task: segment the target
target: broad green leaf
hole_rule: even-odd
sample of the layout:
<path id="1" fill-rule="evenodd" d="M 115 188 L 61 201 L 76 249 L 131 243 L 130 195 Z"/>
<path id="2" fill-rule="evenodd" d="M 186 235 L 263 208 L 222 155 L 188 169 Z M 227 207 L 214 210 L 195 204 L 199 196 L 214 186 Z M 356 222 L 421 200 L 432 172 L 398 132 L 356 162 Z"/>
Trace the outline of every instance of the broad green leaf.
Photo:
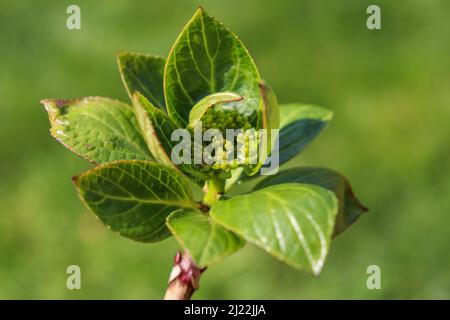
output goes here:
<path id="1" fill-rule="evenodd" d="M 142 93 L 151 103 L 160 108 L 164 109 L 165 105 L 163 87 L 163 77 L 165 62 L 164 58 L 157 56 L 137 53 L 125 52 L 119 52 L 116 56 L 122 80 L 131 99 L 134 92 L 137 91 Z"/>
<path id="2" fill-rule="evenodd" d="M 230 92 L 219 92 L 207 96 L 200 100 L 192 109 L 189 114 L 189 125 L 193 125 L 197 121 L 199 121 L 208 109 L 217 104 L 222 103 L 232 102 L 239 101 L 243 99 L 243 97 L 237 94 Z"/>
<path id="3" fill-rule="evenodd" d="M 287 104 L 283 105 L 280 105 L 280 122 L 279 145 L 279 157 L 280 165 L 288 161 L 299 153 L 326 127 L 327 123 L 331 120 L 333 115 L 332 111 L 326 109 L 318 106 L 297 104 Z"/>
<path id="4" fill-rule="evenodd" d="M 274 93 L 268 85 L 263 81 L 259 85 L 259 87 L 262 99 L 262 129 L 265 129 L 267 131 L 261 135 L 260 147 L 261 151 L 259 154 L 258 163 L 255 165 L 246 167 L 245 172 L 249 175 L 253 175 L 257 173 L 261 167 L 265 162 L 267 158 L 270 154 L 276 138 L 277 137 L 272 135 L 272 129 L 278 129 L 280 124 L 280 113 L 278 104 L 277 99 Z"/>
<path id="5" fill-rule="evenodd" d="M 254 188 L 255 191 L 273 185 L 288 183 L 292 183 L 313 184 L 327 189 L 333 191 L 339 203 L 339 210 L 334 229 L 333 237 L 341 233 L 359 218 L 368 209 L 361 204 L 354 194 L 348 180 L 338 172 L 329 169 L 316 167 L 298 167 L 296 168 L 288 169 L 277 174 L 278 175 L 269 176 L 258 183 Z"/>
<path id="6" fill-rule="evenodd" d="M 170 233 L 165 224 L 167 216 L 172 212 L 181 208 L 191 208 L 197 206 L 194 202 L 186 179 L 175 171 L 159 164 L 143 161 L 129 161 L 125 160 L 99 166 L 78 176 L 73 178 L 82 200 L 91 211 L 96 215 L 111 229 L 123 236 L 141 242 L 156 242 L 168 237 Z"/>
<path id="7" fill-rule="evenodd" d="M 153 156 L 158 162 L 164 164 L 173 169 L 177 170 L 179 169 L 197 181 L 203 181 L 208 177 L 194 168 L 191 164 L 182 162 L 176 153 L 172 154 L 172 149 L 180 142 L 171 140 L 171 136 L 174 131 L 178 129 L 177 125 L 162 111 L 154 106 L 139 92 L 135 92 L 133 96 L 133 106 L 134 106 L 139 125 L 144 135 L 144 137 Z M 174 160 L 178 164 L 174 165 Z"/>
<path id="8" fill-rule="evenodd" d="M 206 14 L 203 9 L 199 8 L 180 34 L 171 50 L 166 64 L 164 78 L 164 85 L 166 104 L 169 115 L 178 123 L 183 126 L 188 125 L 190 111 L 200 100 L 209 95 L 218 92 L 234 92 L 243 97 L 243 101 L 237 102 L 239 111 L 246 116 L 258 116 L 260 108 L 260 98 L 258 90 L 258 85 L 260 78 L 255 65 L 247 50 L 239 39 L 216 19 Z"/>
<path id="9" fill-rule="evenodd" d="M 323 188 L 311 185 L 301 184 L 282 184 L 261 189 L 249 194 L 236 196 L 228 200 L 220 201 L 211 208 L 211 217 L 226 228 L 238 234 L 246 240 L 255 244 L 282 261 L 293 267 L 310 271 L 316 275 L 320 273 L 328 251 L 335 222 L 338 206 L 337 201 L 333 193 Z"/>
<path id="10" fill-rule="evenodd" d="M 99 164 L 123 159 L 152 160 L 152 157 L 141 134 L 132 108 L 126 104 L 113 99 L 98 97 L 87 97 L 78 99 L 66 100 L 46 99 L 41 101 L 48 113 L 51 126 L 50 133 L 61 143 L 70 150 L 89 161 Z"/>
<path id="11" fill-rule="evenodd" d="M 167 220 L 167 226 L 175 237 L 199 266 L 202 267 L 209 266 L 214 263 L 242 248 L 245 243 L 241 238 L 214 222 L 211 218 L 197 210 L 191 209 L 181 209 L 172 213 Z"/>

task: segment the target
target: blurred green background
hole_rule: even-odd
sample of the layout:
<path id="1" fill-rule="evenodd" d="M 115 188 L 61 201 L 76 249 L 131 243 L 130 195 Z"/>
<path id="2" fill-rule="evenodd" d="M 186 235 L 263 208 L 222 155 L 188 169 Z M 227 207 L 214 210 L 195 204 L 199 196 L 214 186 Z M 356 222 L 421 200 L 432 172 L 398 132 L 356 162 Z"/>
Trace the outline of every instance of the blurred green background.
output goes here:
<path id="1" fill-rule="evenodd" d="M 221 20 L 242 39 L 253 56 L 262 75 L 276 91 L 280 102 L 302 102 L 319 104 L 334 110 L 336 116 L 325 132 L 291 163 L 327 166 L 338 170 L 349 178 L 358 196 L 371 211 L 333 242 L 322 274 L 318 278 L 290 269 L 251 245 L 209 269 L 204 275 L 195 298 L 240 299 L 351 299 L 450 298 L 450 36 L 450 1 L 366 1 L 270 0 L 188 1 L 2 1 L 0 5 L 0 210 L 0 298 L 22 298 L 26 299 L 67 298 L 159 299 L 163 296 L 177 243 L 172 238 L 155 245 L 135 243 L 109 232 L 80 203 L 70 179 L 91 166 L 50 138 L 47 114 L 39 104 L 41 98 L 69 98 L 94 95 L 113 97 L 128 101 L 117 70 L 114 53 L 120 49 L 166 55 L 181 29 L 199 5 Z M 366 7 L 377 3 L 382 9 L 382 30 L 371 31 L 366 28 Z M 80 265 L 82 273 L 82 290 L 66 290 L 66 267 L 71 264 Z M 82 30 L 66 30 L 66 8 L 70 3 L 81 6 Z M 367 290 L 367 267 L 373 263 L 381 267 L 382 290 Z"/>

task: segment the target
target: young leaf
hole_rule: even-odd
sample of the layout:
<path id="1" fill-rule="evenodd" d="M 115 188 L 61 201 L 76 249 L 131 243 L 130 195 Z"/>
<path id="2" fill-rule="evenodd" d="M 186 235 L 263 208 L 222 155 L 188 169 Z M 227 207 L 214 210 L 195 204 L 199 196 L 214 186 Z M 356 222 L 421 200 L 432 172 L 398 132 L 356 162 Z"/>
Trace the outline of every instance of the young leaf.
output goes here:
<path id="1" fill-rule="evenodd" d="M 227 179 L 225 183 L 225 187 L 224 191 L 226 192 L 233 188 L 234 185 L 239 182 L 240 179 L 243 175 L 244 168 L 243 167 L 239 167 L 237 168 L 232 170 L 231 173 L 231 177 Z"/>
<path id="2" fill-rule="evenodd" d="M 119 52 L 116 56 L 122 80 L 127 91 L 131 99 L 134 92 L 137 91 L 141 92 L 151 103 L 160 108 L 164 109 L 165 105 L 163 87 L 163 76 L 165 63 L 165 59 L 161 57 L 144 54 L 125 52 Z"/>
<path id="3" fill-rule="evenodd" d="M 262 151 L 258 160 L 258 164 L 251 166 L 245 168 L 245 173 L 251 176 L 257 173 L 261 167 L 265 162 L 272 150 L 276 136 L 272 136 L 272 129 L 278 129 L 280 124 L 280 114 L 279 107 L 276 96 L 269 86 L 263 81 L 259 85 L 259 87 L 262 99 L 262 128 L 267 130 L 265 135 L 264 133 L 261 137 L 260 147 Z"/>
<path id="4" fill-rule="evenodd" d="M 139 126 L 142 132 L 150 150 L 153 156 L 158 162 L 166 165 L 176 170 L 176 167 L 170 159 L 170 153 L 173 143 L 170 138 L 172 132 L 178 128 L 174 122 L 161 110 L 156 108 L 150 101 L 139 92 L 135 92 L 132 97 L 134 107 Z"/>
<path id="5" fill-rule="evenodd" d="M 332 111 L 326 109 L 318 106 L 297 104 L 286 104 L 284 105 L 280 105 L 280 115 L 279 154 L 280 165 L 288 161 L 299 153 L 322 131 L 331 119 L 333 115 Z"/>
<path id="6" fill-rule="evenodd" d="M 280 112 L 278 102 L 276 96 L 271 88 L 263 81 L 259 85 L 261 96 L 263 100 L 262 125 L 263 128 L 268 130 L 273 129 L 278 129 L 280 125 Z M 269 138 L 269 142 L 271 141 Z"/>
<path id="7" fill-rule="evenodd" d="M 215 105 L 219 103 L 223 103 L 239 101 L 243 99 L 243 97 L 237 94 L 230 92 L 219 92 L 207 96 L 199 101 L 192 109 L 189 114 L 189 125 L 193 125 L 197 121 L 201 119 L 208 109 Z"/>
<path id="8" fill-rule="evenodd" d="M 99 166 L 93 169 L 73 178 L 81 199 L 90 210 L 96 215 L 110 228 L 125 237 L 142 242 L 154 242 L 162 240 L 170 235 L 165 223 L 167 216 L 172 212 L 181 208 L 191 208 L 196 207 L 186 178 L 163 165 L 144 161 L 131 161 L 123 160 Z"/>
<path id="9" fill-rule="evenodd" d="M 180 34 L 171 50 L 166 64 L 164 76 L 164 87 L 167 109 L 170 116 L 180 125 L 187 126 L 189 119 L 189 113 L 192 107 L 204 97 L 217 92 L 234 92 L 245 98 L 239 104 L 239 110 L 248 117 L 259 112 L 260 104 L 258 85 L 260 78 L 255 65 L 247 50 L 239 39 L 214 18 L 206 14 L 203 9 L 199 8 Z"/>
<path id="10" fill-rule="evenodd" d="M 339 203 L 339 209 L 334 230 L 333 236 L 337 236 L 341 233 L 359 218 L 368 209 L 361 204 L 354 194 L 348 180 L 338 172 L 329 169 L 316 167 L 298 167 L 283 171 L 276 175 L 269 176 L 258 183 L 254 188 L 255 191 L 270 186 L 279 184 L 290 183 L 313 184 L 327 189 L 333 191 Z"/>
<path id="11" fill-rule="evenodd" d="M 317 186 L 302 184 L 282 184 L 261 189 L 250 194 L 236 196 L 228 200 L 220 201 L 211 208 L 211 217 L 228 229 L 240 235 L 246 240 L 255 244 L 282 261 L 296 268 L 304 269 L 318 275 L 321 270 L 328 251 L 338 208 L 337 200 L 332 192 Z"/>
<path id="12" fill-rule="evenodd" d="M 172 141 L 171 138 L 172 133 L 179 127 L 162 111 L 153 106 L 141 93 L 135 92 L 133 96 L 133 103 L 138 121 L 140 127 L 150 150 L 156 160 L 161 163 L 166 165 L 171 168 L 177 170 L 179 168 L 185 173 L 199 182 L 207 179 L 207 176 L 198 171 L 190 164 L 179 161 L 180 163 L 177 167 L 170 157 L 178 155 L 172 155 L 172 148 L 180 142 L 176 141 Z M 172 159 L 176 162 L 177 159 Z"/>
<path id="13" fill-rule="evenodd" d="M 95 97 L 89 97 L 80 99 L 66 100 L 46 99 L 41 101 L 48 113 L 51 126 L 50 133 L 59 141 L 70 150 L 89 161 L 99 164 L 124 159 L 151 160 L 153 159 L 139 130 L 133 110 L 130 106 L 119 101 L 107 98 Z"/>
<path id="14" fill-rule="evenodd" d="M 181 209 L 172 213 L 167 220 L 167 225 L 171 232 L 184 248 L 188 251 L 190 256 L 194 259 L 198 266 L 203 267 L 209 266 L 214 263 L 242 248 L 245 243 L 241 238 L 214 222 L 211 218 L 197 210 L 191 209 Z"/>

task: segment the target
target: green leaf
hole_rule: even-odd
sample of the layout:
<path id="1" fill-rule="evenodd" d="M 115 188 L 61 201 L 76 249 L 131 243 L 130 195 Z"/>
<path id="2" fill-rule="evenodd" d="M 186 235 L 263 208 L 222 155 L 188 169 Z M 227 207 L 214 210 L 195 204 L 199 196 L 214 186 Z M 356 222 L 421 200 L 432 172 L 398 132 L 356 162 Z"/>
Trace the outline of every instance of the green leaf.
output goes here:
<path id="1" fill-rule="evenodd" d="M 196 180 L 198 182 L 204 181 L 208 177 L 195 169 L 193 165 L 181 161 L 176 153 L 172 154 L 172 149 L 180 142 L 171 140 L 171 136 L 174 131 L 178 129 L 177 125 L 162 111 L 154 106 L 139 92 L 135 92 L 133 96 L 133 106 L 134 106 L 139 125 L 144 135 L 144 137 L 153 156 L 158 162 L 166 165 L 175 170 L 180 170 Z M 179 165 L 174 165 L 174 161 Z"/>
<path id="2" fill-rule="evenodd" d="M 132 98 L 137 120 L 149 148 L 153 156 L 158 162 L 166 165 L 176 170 L 176 167 L 170 159 L 170 152 L 172 148 L 172 142 L 170 138 L 172 132 L 178 128 L 176 124 L 162 111 L 154 106 L 148 99 L 139 92 L 135 92 Z"/>
<path id="3" fill-rule="evenodd" d="M 164 86 L 166 103 L 169 115 L 178 123 L 183 126 L 187 126 L 189 119 L 189 113 L 193 106 L 203 98 L 217 92 L 234 92 L 245 98 L 239 103 L 239 111 L 243 114 L 250 117 L 258 114 L 260 110 L 260 98 L 258 90 L 258 85 L 260 78 L 255 65 L 247 50 L 239 39 L 216 19 L 206 14 L 203 9 L 199 8 L 180 34 L 171 50 L 166 64 L 164 78 Z"/>
<path id="4" fill-rule="evenodd" d="M 220 201 L 211 208 L 211 217 L 226 228 L 240 235 L 246 240 L 255 244 L 282 261 L 293 267 L 310 271 L 316 275 L 320 273 L 328 251 L 338 208 L 337 200 L 332 192 L 317 186 L 302 184 L 283 184 L 264 188 L 250 194 L 236 196 L 228 200 Z"/>
<path id="5" fill-rule="evenodd" d="M 247 166 L 245 169 L 245 173 L 251 176 L 256 174 L 265 162 L 267 158 L 272 151 L 276 137 L 272 135 L 272 129 L 278 129 L 280 124 L 280 114 L 279 107 L 276 96 L 269 86 L 263 81 L 262 81 L 259 86 L 262 99 L 262 128 L 266 130 L 266 134 L 262 134 L 259 148 L 263 151 L 259 153 L 258 164 L 251 166 Z"/>
<path id="6" fill-rule="evenodd" d="M 196 207 L 186 179 L 176 172 L 162 165 L 144 161 L 131 161 L 123 160 L 99 166 L 78 176 L 73 179 L 82 200 L 88 208 L 104 222 L 109 228 L 123 236 L 141 242 L 156 242 L 168 237 L 170 233 L 165 224 L 167 216 L 176 209 Z"/>
<path id="7" fill-rule="evenodd" d="M 97 97 L 87 97 L 78 99 L 66 100 L 46 99 L 41 101 L 48 113 L 51 126 L 50 133 L 61 143 L 70 150 L 89 161 L 97 164 L 126 159 L 151 160 L 153 159 L 139 130 L 135 116 L 132 108 L 126 104 L 113 99 Z"/>
<path id="8" fill-rule="evenodd" d="M 217 92 L 219 93 L 214 93 L 205 97 L 198 102 L 192 109 L 189 114 L 189 125 L 193 125 L 197 121 L 199 121 L 208 109 L 217 104 L 231 102 L 240 101 L 244 98 L 237 94 L 230 92 Z"/>
<path id="9" fill-rule="evenodd" d="M 131 99 L 134 92 L 137 91 L 141 92 L 151 103 L 158 107 L 162 107 L 164 109 L 165 105 L 163 87 L 163 77 L 165 62 L 164 58 L 157 56 L 137 53 L 125 52 L 121 52 L 116 55 L 122 80 Z"/>
<path id="10" fill-rule="evenodd" d="M 167 220 L 167 226 L 175 237 L 200 267 L 209 266 L 214 263 L 242 248 L 245 243 L 241 238 L 217 224 L 211 218 L 197 210 L 189 209 L 182 209 L 172 213 Z"/>
<path id="11" fill-rule="evenodd" d="M 276 96 L 271 88 L 263 81 L 259 84 L 261 95 L 263 99 L 262 122 L 263 122 L 262 127 L 267 130 L 274 129 L 278 129 L 280 125 L 280 112 L 278 102 Z"/>
<path id="12" fill-rule="evenodd" d="M 344 176 L 337 172 L 329 169 L 316 167 L 297 167 L 280 172 L 277 175 L 269 176 L 258 183 L 254 188 L 254 191 L 274 185 L 288 183 L 292 183 L 313 184 L 327 189 L 333 191 L 339 203 L 339 210 L 334 230 L 333 237 L 341 233 L 359 218 L 362 214 L 368 210 L 356 197 L 353 192 L 349 182 Z"/>
<path id="13" fill-rule="evenodd" d="M 242 175 L 243 177 L 243 172 L 244 168 L 243 167 L 239 167 L 237 168 L 232 170 L 231 173 L 231 177 L 226 180 L 225 182 L 225 186 L 224 191 L 226 192 L 232 189 L 235 184 L 238 183 L 241 177 Z"/>
<path id="14" fill-rule="evenodd" d="M 332 111 L 326 109 L 318 106 L 297 104 L 286 104 L 284 105 L 280 105 L 280 116 L 279 155 L 280 165 L 288 161 L 299 153 L 326 127 L 327 123 L 331 120 L 333 115 Z"/>

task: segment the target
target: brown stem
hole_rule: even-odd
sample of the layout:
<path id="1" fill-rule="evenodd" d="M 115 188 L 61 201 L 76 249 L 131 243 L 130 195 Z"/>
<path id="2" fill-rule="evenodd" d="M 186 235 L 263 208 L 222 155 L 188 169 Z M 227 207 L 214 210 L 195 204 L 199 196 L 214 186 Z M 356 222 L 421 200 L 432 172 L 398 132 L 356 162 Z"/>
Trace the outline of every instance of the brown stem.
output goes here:
<path id="1" fill-rule="evenodd" d="M 200 269 L 186 252 L 182 253 L 178 252 L 177 253 L 174 258 L 174 266 L 171 272 L 169 279 L 169 283 L 164 299 L 167 300 L 189 300 L 194 292 L 199 286 L 199 282 L 201 274 L 205 269 Z"/>

